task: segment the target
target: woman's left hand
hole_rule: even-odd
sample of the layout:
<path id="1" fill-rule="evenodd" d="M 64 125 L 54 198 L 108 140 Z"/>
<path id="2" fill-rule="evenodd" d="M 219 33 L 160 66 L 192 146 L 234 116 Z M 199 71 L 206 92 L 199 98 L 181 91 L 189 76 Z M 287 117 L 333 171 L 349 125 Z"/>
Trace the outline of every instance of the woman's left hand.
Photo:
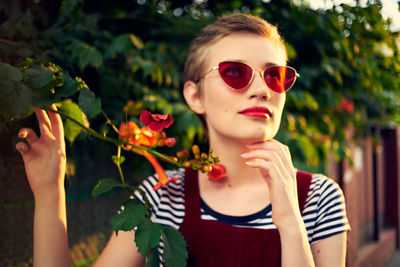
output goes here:
<path id="1" fill-rule="evenodd" d="M 248 152 L 241 155 L 246 160 L 246 164 L 253 168 L 258 168 L 261 174 L 267 183 L 269 190 L 269 194 L 272 207 L 272 218 L 274 223 L 280 231 L 283 229 L 289 229 L 296 222 L 302 221 L 298 203 L 297 192 L 296 171 L 292 163 L 290 152 L 288 147 L 275 140 L 270 140 L 265 142 L 246 146 L 251 150 Z"/>

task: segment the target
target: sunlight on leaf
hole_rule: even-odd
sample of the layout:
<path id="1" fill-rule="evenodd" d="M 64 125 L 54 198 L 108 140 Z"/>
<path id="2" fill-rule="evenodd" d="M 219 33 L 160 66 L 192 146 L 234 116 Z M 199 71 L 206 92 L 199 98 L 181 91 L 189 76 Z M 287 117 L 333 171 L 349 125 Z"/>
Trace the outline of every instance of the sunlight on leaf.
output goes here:
<path id="1" fill-rule="evenodd" d="M 65 114 L 79 122 L 79 123 L 84 124 L 84 119 L 82 110 L 81 110 L 77 104 L 69 100 L 66 100 L 61 102 L 61 106 L 60 108 Z M 64 132 L 65 136 L 70 142 L 72 144 L 76 138 L 80 133 L 82 130 L 82 128 L 74 122 L 70 120 L 66 119 L 64 123 Z"/>

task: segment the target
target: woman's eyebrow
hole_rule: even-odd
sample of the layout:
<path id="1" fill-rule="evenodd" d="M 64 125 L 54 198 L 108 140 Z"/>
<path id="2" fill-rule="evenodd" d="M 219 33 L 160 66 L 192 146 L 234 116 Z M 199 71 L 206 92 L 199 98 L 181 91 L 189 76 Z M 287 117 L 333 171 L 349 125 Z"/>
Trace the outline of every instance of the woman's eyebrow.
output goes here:
<path id="1" fill-rule="evenodd" d="M 271 62 L 266 62 L 268 63 L 264 63 L 263 66 L 264 69 L 268 67 L 279 66 L 281 65 Z"/>

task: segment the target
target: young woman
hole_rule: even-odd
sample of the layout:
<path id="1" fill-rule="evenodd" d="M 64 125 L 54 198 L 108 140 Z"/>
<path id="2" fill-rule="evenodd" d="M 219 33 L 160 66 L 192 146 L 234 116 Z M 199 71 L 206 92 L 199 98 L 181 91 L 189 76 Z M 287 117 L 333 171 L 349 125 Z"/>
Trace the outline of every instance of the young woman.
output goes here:
<path id="1" fill-rule="evenodd" d="M 153 176 L 146 179 L 142 185 L 153 205 L 152 220 L 175 227 L 181 231 L 188 245 L 189 257 L 188 266 L 345 266 L 347 221 L 343 193 L 334 181 L 322 175 L 312 175 L 296 170 L 292 163 L 289 148 L 273 139 L 278 131 L 287 91 L 293 86 L 297 76 L 295 69 L 286 66 L 287 56 L 284 44 L 275 27 L 256 17 L 240 14 L 220 18 L 216 22 L 202 30 L 192 43 L 185 68 L 184 96 L 191 109 L 201 117 L 207 130 L 210 148 L 218 155 L 226 169 L 227 177 L 219 182 L 210 181 L 206 174 L 184 169 L 168 172 L 181 179 L 155 192 L 151 189 L 157 181 Z M 34 266 L 70 266 L 66 221 L 64 181 L 65 167 L 65 153 L 62 122 L 56 114 L 35 109 L 41 132 L 39 139 L 31 129 L 21 129 L 19 136 L 28 140 L 30 148 L 23 143 L 18 143 L 17 148 L 24 160 L 27 176 L 35 198 L 34 239 Z M 94 266 L 142 266 L 145 262 L 134 245 L 134 231 L 113 234 Z"/>

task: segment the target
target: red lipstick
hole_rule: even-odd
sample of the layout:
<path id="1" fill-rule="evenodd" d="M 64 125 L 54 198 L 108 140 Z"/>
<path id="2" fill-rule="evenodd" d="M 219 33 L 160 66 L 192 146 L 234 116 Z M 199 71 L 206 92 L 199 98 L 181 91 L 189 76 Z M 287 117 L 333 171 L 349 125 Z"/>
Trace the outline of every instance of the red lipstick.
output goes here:
<path id="1" fill-rule="evenodd" d="M 272 113 L 268 108 L 259 106 L 255 106 L 254 107 L 246 108 L 238 113 L 246 116 L 261 118 L 265 118 L 264 119 L 272 116 Z"/>

